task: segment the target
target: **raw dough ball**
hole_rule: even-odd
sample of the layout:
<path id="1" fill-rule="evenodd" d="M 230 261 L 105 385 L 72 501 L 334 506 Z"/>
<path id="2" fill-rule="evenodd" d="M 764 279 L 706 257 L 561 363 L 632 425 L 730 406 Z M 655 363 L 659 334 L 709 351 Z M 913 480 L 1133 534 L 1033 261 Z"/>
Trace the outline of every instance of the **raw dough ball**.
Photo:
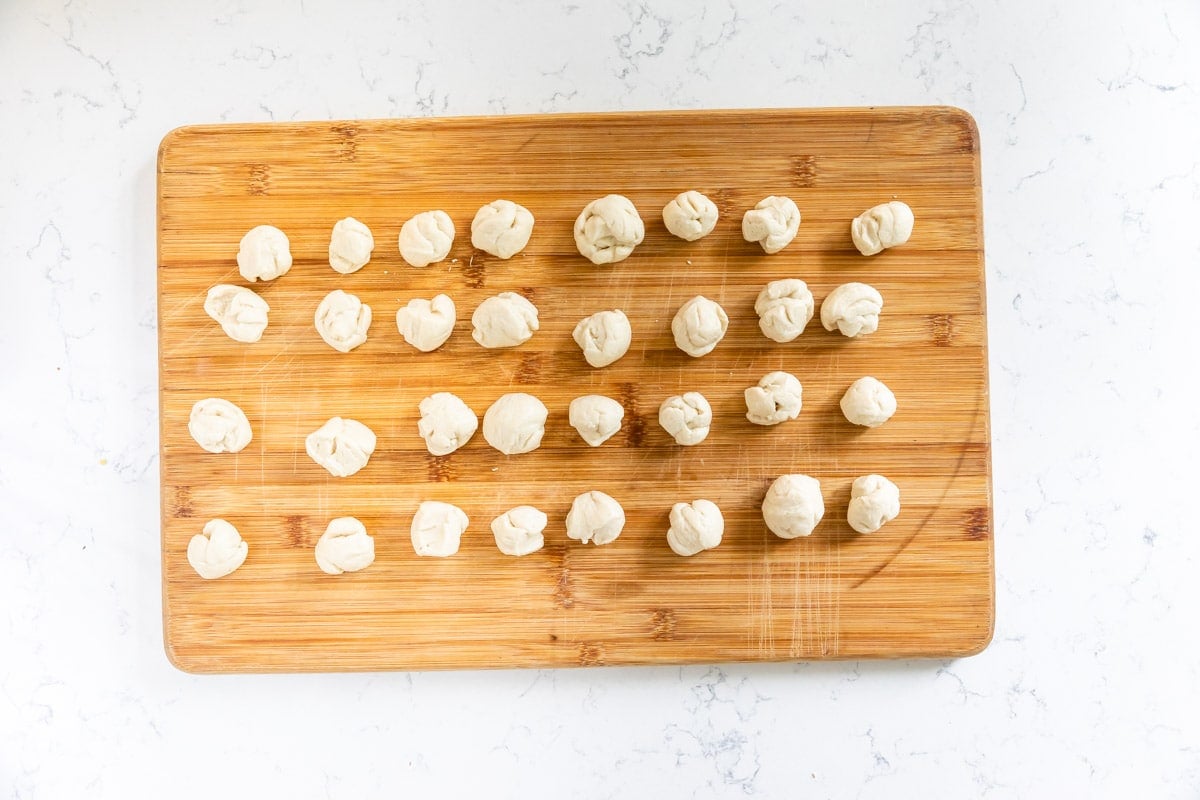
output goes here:
<path id="1" fill-rule="evenodd" d="M 512 292 L 503 292 L 486 299 L 478 306 L 472 316 L 472 338 L 485 348 L 499 348 L 516 346 L 528 341 L 539 327 L 538 310 L 532 303 L 520 295 Z"/>
<path id="2" fill-rule="evenodd" d="M 398 242 L 401 256 L 406 262 L 415 267 L 425 267 L 432 263 L 443 260 L 449 254 L 455 235 L 455 226 L 445 211 L 435 210 L 420 213 L 405 222 L 401 229 Z"/>
<path id="3" fill-rule="evenodd" d="M 370 259 L 374 246 L 373 236 L 367 225 L 351 217 L 347 217 L 337 222 L 333 229 L 328 251 L 330 265 L 336 271 L 343 274 L 350 274 L 362 268 Z"/>
<path id="4" fill-rule="evenodd" d="M 444 557 L 452 556 L 458 551 L 462 535 L 469 525 L 468 517 L 459 507 L 448 503 L 436 501 L 425 501 L 420 504 L 411 524 L 411 539 L 414 550 L 418 556 Z"/>
<path id="5" fill-rule="evenodd" d="M 616 309 L 595 313 L 579 322 L 573 331 L 573 338 L 580 347 L 587 362 L 593 367 L 600 368 L 615 362 L 626 354 L 631 343 L 632 333 L 630 323 L 623 311 Z"/>
<path id="6" fill-rule="evenodd" d="M 878 327 L 879 317 L 883 304 L 883 299 L 879 292 L 867 284 L 853 282 L 840 285 L 831 292 L 822 303 L 820 313 L 822 325 L 828 331 L 838 330 L 847 337 L 853 337 L 874 333 Z"/>
<path id="7" fill-rule="evenodd" d="M 483 423 L 483 435 L 490 446 L 507 455 L 526 453 L 539 448 L 544 432 L 549 410 L 538 398 L 526 393 L 509 393 L 500 397 L 485 413 Z"/>
<path id="8" fill-rule="evenodd" d="M 370 428 L 356 420 L 333 417 L 305 439 L 306 452 L 313 460 L 336 477 L 347 477 L 361 470 L 367 463 L 376 446 L 376 436 Z"/>
<path id="9" fill-rule="evenodd" d="M 626 259 L 644 238 L 644 224 L 632 202 L 622 195 L 611 194 L 587 203 L 574 224 L 574 236 L 578 251 L 596 265 L 616 263 Z"/>
<path id="10" fill-rule="evenodd" d="M 873 377 L 867 376 L 859 379 L 850 386 L 841 399 L 840 406 L 847 420 L 854 424 L 873 428 L 881 425 L 893 416 L 897 408 L 896 397 L 887 386 Z"/>
<path id="11" fill-rule="evenodd" d="M 269 225 L 261 225 L 253 228 L 242 238 L 237 258 L 240 273 L 245 280 L 252 282 L 259 280 L 272 280 L 288 272 L 292 265 L 292 259 L 288 237 L 279 229 Z"/>
<path id="12" fill-rule="evenodd" d="M 502 553 L 512 556 L 524 556 L 541 549 L 544 545 L 543 531 L 548 523 L 547 515 L 536 508 L 526 505 L 522 505 L 509 510 L 492 521 L 490 526 L 498 548 Z"/>
<path id="13" fill-rule="evenodd" d="M 697 191 L 687 191 L 678 195 L 663 208 L 662 216 L 666 227 L 670 233 L 689 242 L 698 240 L 709 234 L 714 228 L 718 218 L 718 208 L 708 197 Z"/>
<path id="14" fill-rule="evenodd" d="M 766 426 L 778 424 L 796 418 L 801 410 L 802 402 L 802 387 L 800 382 L 795 376 L 783 371 L 770 372 L 761 378 L 757 385 L 746 389 L 744 395 L 747 408 L 747 419 L 754 424 Z"/>
<path id="15" fill-rule="evenodd" d="M 396 318 L 398 330 L 408 344 L 423 352 L 430 352 L 435 350 L 447 341 L 451 334 L 456 320 L 456 308 L 451 299 L 445 294 L 437 294 L 432 300 L 418 299 L 411 299 L 406 306 L 398 310 Z"/>
<path id="16" fill-rule="evenodd" d="M 420 419 L 418 423 L 418 432 L 425 441 L 428 450 L 432 455 L 441 456 L 447 455 L 457 450 L 469 441 L 478 428 L 478 419 L 474 411 L 463 401 L 454 394 L 446 392 L 439 392 L 425 398 L 419 403 Z"/>
<path id="17" fill-rule="evenodd" d="M 314 315 L 314 324 L 322 339 L 333 348 L 343 353 L 347 353 L 366 341 L 368 329 L 371 323 L 372 315 L 370 307 L 360 301 L 358 297 L 340 290 L 333 290 L 321 301 Z"/>
<path id="18" fill-rule="evenodd" d="M 374 540 L 367 532 L 361 521 L 354 517 L 340 517 L 332 520 L 315 546 L 315 559 L 322 572 L 333 575 L 361 570 L 372 564 L 375 558 Z"/>
<path id="19" fill-rule="evenodd" d="M 742 223 L 742 231 L 744 239 L 749 242 L 758 242 L 767 254 L 777 253 L 790 243 L 796 236 L 801 219 L 800 213 L 796 205 L 790 198 L 782 196 L 769 196 L 761 200 L 752 210 L 745 212 Z"/>
<path id="20" fill-rule="evenodd" d="M 813 316 L 815 307 L 813 295 L 804 281 L 797 279 L 783 279 L 769 282 L 760 292 L 756 299 L 754 308 L 759 317 L 759 327 L 763 334 L 771 340 L 782 343 L 790 342 L 799 336 Z"/>
<path id="21" fill-rule="evenodd" d="M 717 505 L 705 499 L 698 499 L 690 503 L 674 503 L 669 515 L 670 525 L 667 535 L 668 544 L 676 554 L 687 557 L 715 547 L 721 543 L 724 527 L 723 517 Z"/>
<path id="22" fill-rule="evenodd" d="M 246 288 L 227 284 L 219 284 L 209 289 L 204 305 L 205 312 L 220 324 L 226 335 L 238 342 L 251 343 L 259 341 L 268 323 L 269 304 L 256 293 Z"/>
<path id="23" fill-rule="evenodd" d="M 851 234 L 853 242 L 862 255 L 869 256 L 876 254 L 885 249 L 903 244 L 910 238 L 914 225 L 914 216 L 910 207 L 899 201 L 892 201 L 874 207 L 862 213 L 851 222 Z"/>
<path id="24" fill-rule="evenodd" d="M 471 224 L 471 239 L 473 246 L 502 259 L 508 259 L 525 248 L 530 238 L 534 222 L 532 214 L 524 207 L 511 201 L 500 199 L 483 206 L 478 210 Z"/>
<path id="25" fill-rule="evenodd" d="M 245 448 L 251 440 L 252 434 L 249 422 L 244 412 L 236 405 L 226 400 L 218 398 L 208 398 L 195 403 L 190 413 L 188 428 L 191 435 L 200 447 L 211 453 L 238 452 Z"/>
<path id="26" fill-rule="evenodd" d="M 768 490 L 762 504 L 762 514 L 768 528 L 778 537 L 785 539 L 810 536 L 822 518 L 825 510 L 819 481 L 809 476 L 801 474 L 785 474 L 776 479 Z"/>
<path id="27" fill-rule="evenodd" d="M 728 316 L 719 304 L 699 294 L 681 306 L 673 318 L 671 326 L 676 346 L 691 357 L 701 357 L 711 352 L 724 336 L 728 328 Z"/>
<path id="28" fill-rule="evenodd" d="M 624 414 L 624 410 L 620 403 L 613 399 L 602 395 L 588 395 L 574 398 L 569 405 L 569 423 L 590 446 L 597 447 L 613 436 L 620 429 Z"/>
<path id="29" fill-rule="evenodd" d="M 566 519 L 567 537 L 585 543 L 592 541 L 596 546 L 610 543 L 618 538 L 625 524 L 625 515 L 623 509 L 615 499 L 606 493 L 598 491 L 590 491 L 579 495 L 575 498 Z"/>
<path id="30" fill-rule="evenodd" d="M 237 570 L 244 562 L 248 552 L 248 546 L 234 526 L 223 519 L 214 519 L 206 523 L 201 534 L 194 535 L 188 544 L 187 553 L 188 562 L 199 575 L 206 580 L 221 578 Z"/>
<path id="31" fill-rule="evenodd" d="M 898 487 L 884 476 L 872 474 L 857 478 L 853 481 L 847 518 L 851 527 L 858 533 L 873 533 L 900 514 L 900 495 Z"/>
<path id="32" fill-rule="evenodd" d="M 678 444 L 688 446 L 699 444 L 709 435 L 712 419 L 712 409 L 705 397 L 697 392 L 688 392 L 681 396 L 677 395 L 667 398 L 660 407 L 659 416 L 660 425 L 671 435 Z"/>

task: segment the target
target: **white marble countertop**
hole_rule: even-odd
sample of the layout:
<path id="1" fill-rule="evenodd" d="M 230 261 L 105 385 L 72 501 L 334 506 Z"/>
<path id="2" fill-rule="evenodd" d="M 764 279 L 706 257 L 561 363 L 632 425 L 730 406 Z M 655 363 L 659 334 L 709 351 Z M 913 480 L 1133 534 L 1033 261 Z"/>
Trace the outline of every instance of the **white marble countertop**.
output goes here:
<path id="1" fill-rule="evenodd" d="M 0 5 L 0 358 L 0 514 L 0 797 L 209 797 L 236 794 L 295 797 L 450 796 L 709 797 L 1196 797 L 1200 792 L 1200 647 L 1196 635 L 1200 541 L 1187 505 L 1198 442 L 1194 299 L 1200 291 L 1200 101 L 1200 6 L 1193 2 L 961 2 L 776 4 L 671 2 L 567 5 L 479 3 L 468 13 L 441 2 L 118 2 L 9 0 Z M 163 656 L 158 538 L 154 193 L 156 144 L 170 127 L 199 122 L 678 108 L 947 103 L 971 110 L 981 127 L 987 251 L 998 590 L 996 639 L 982 655 L 954 662 L 848 663 L 481 673 L 196 677 L 177 672 Z"/>

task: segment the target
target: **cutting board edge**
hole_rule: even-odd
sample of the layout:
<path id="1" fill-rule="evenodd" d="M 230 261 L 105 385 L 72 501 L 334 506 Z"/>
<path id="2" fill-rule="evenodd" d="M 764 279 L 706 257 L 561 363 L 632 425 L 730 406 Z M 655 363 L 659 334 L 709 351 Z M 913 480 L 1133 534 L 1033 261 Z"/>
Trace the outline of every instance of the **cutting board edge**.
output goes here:
<path id="1" fill-rule="evenodd" d="M 935 662 L 973 657 L 985 651 L 994 639 L 994 613 L 988 615 L 986 629 L 977 641 L 966 641 L 963 648 L 914 648 L 910 650 L 897 649 L 881 656 L 869 650 L 844 652 L 830 655 L 798 657 L 788 656 L 719 660 L 708 658 L 689 659 L 672 657 L 600 663 L 582 663 L 577 661 L 511 660 L 501 663 L 482 663 L 465 665 L 461 662 L 411 664 L 385 661 L 363 665 L 302 664 L 276 667 L 262 661 L 257 662 L 239 659 L 236 664 L 227 666 L 219 659 L 182 656 L 164 631 L 164 652 L 169 663 L 183 673 L 195 675 L 248 674 L 316 674 L 336 672 L 445 672 L 467 670 L 497 671 L 502 670 L 555 669 L 669 667 L 714 665 L 795 664 L 816 662 L 872 660 L 917 660 Z"/>
<path id="2" fill-rule="evenodd" d="M 626 111 L 569 112 L 544 114 L 535 113 L 504 115 L 471 114 L 457 116 L 314 120 L 279 122 L 233 122 L 184 124 L 171 129 L 161 138 L 157 151 L 156 174 L 160 178 L 174 142 L 188 134 L 218 132 L 298 129 L 318 125 L 337 126 L 390 124 L 418 128 L 448 123 L 461 124 L 476 124 L 486 122 L 502 122 L 506 124 L 598 122 L 604 120 L 643 119 L 648 117 L 666 120 L 692 117 L 698 114 L 727 118 L 772 116 L 783 117 L 800 113 L 832 117 L 859 116 L 882 113 L 920 113 L 934 112 L 961 119 L 972 138 L 978 175 L 980 143 L 978 124 L 973 115 L 961 107 L 947 104 L 929 106 L 901 105 L 806 107 L 779 107 Z M 161 181 L 157 181 L 156 194 L 161 202 Z"/>

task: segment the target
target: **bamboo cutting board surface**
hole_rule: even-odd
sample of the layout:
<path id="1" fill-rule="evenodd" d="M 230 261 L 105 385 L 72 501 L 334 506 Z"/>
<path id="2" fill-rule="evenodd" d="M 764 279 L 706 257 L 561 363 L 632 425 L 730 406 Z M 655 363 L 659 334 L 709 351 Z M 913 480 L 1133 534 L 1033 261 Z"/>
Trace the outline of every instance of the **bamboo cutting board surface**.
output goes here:
<path id="1" fill-rule="evenodd" d="M 979 138 L 968 114 L 940 108 L 642 113 L 185 127 L 168 134 L 159 150 L 158 203 L 163 585 L 166 651 L 174 664 L 195 672 L 461 668 L 963 655 L 979 651 L 992 636 L 994 594 Z M 435 390 L 456 392 L 480 415 L 505 391 L 530 391 L 551 409 L 542 448 L 509 458 L 489 448 L 480 433 L 452 456 L 432 457 L 417 434 L 418 401 Z M 774 344 L 759 333 L 752 302 L 765 282 L 784 276 L 806 280 L 819 304 L 838 283 L 861 280 L 879 288 L 886 301 L 878 333 L 854 341 L 823 330 L 817 317 L 794 343 Z M 241 282 L 234 257 L 245 230 L 267 222 L 289 235 L 296 263 L 285 277 L 251 286 L 271 304 L 270 326 L 256 345 L 234 343 L 201 308 L 210 285 Z M 646 222 L 646 241 L 622 264 L 593 268 L 574 248 L 571 224 L 585 202 L 613 191 L 630 196 Z M 768 484 L 787 471 L 808 473 L 822 481 L 827 515 L 812 537 L 784 542 L 767 532 L 758 509 Z M 335 414 L 358 419 L 378 433 L 378 449 L 360 474 L 335 480 L 305 455 L 303 438 Z M 487 351 L 470 339 L 470 314 L 484 297 L 506 290 L 522 292 L 540 309 L 541 329 L 521 348 Z M 524 204 L 537 220 L 525 252 L 506 262 L 472 249 L 468 226 L 478 206 L 502 196 Z M 209 396 L 228 398 L 248 414 L 255 438 L 240 454 L 205 454 L 186 431 L 191 405 Z M 854 215 L 895 195 L 913 207 L 917 222 L 909 244 L 868 259 L 855 251 L 847 230 Z M 312 549 L 331 518 L 357 515 L 375 538 L 377 561 L 360 573 L 330 576 L 317 569 Z M 224 580 L 202 581 L 186 562 L 187 541 L 215 516 L 232 521 L 250 545 L 245 565 Z M 319 300 L 336 287 L 359 295 L 375 312 L 367 343 L 347 355 L 321 341 L 311 321 Z M 407 299 L 449 293 L 459 315 L 453 338 L 435 354 L 421 354 L 403 343 L 393 317 Z M 670 552 L 665 537 L 671 504 L 703 497 L 721 506 L 727 527 L 720 547 L 685 560 Z M 457 556 L 417 558 L 408 539 L 412 512 L 426 498 L 455 502 L 472 520 Z M 635 341 L 627 357 L 602 371 L 588 368 L 570 335 L 578 319 L 615 306 L 631 318 Z M 719 301 L 731 317 L 727 336 L 711 355 L 693 360 L 674 348 L 669 326 L 678 306 L 698 293 Z M 625 507 L 628 523 L 618 541 L 600 548 L 566 539 L 564 521 L 573 496 L 595 488 L 610 493 Z M 772 257 L 740 238 L 741 214 L 769 193 L 792 196 L 804 217 L 795 242 Z M 404 264 L 395 242 L 404 219 L 435 207 L 449 212 L 459 232 L 448 260 L 422 270 Z M 746 422 L 742 391 L 779 368 L 796 374 L 805 389 L 799 419 L 767 429 Z M 873 535 L 854 535 L 845 520 L 851 481 L 875 471 L 901 487 L 901 516 Z M 699 447 L 676 447 L 656 421 L 661 400 L 690 389 L 703 392 L 715 408 L 712 434 Z M 501 555 L 488 528 L 492 517 L 523 503 L 549 514 L 545 549 L 522 559 Z M 627 410 L 622 432 L 600 448 L 587 448 L 567 422 L 568 402 L 586 392 L 614 396 Z M 878 430 L 853 427 L 841 415 L 837 400 L 863 374 L 881 378 L 898 396 L 899 412 Z M 687 188 L 713 197 L 722 215 L 713 234 L 694 244 L 675 239 L 662 227 L 662 205 Z M 328 266 L 327 246 L 333 222 L 348 215 L 367 223 L 376 236 L 375 256 L 362 271 L 342 277 Z"/>

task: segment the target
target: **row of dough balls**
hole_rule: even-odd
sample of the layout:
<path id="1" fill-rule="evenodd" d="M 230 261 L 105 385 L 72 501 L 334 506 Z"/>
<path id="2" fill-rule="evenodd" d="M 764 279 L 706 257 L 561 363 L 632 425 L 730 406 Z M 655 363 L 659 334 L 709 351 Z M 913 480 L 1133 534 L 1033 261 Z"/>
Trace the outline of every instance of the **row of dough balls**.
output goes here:
<path id="1" fill-rule="evenodd" d="M 779 538 L 790 539 L 811 535 L 824 516 L 825 510 L 819 480 L 803 474 L 789 474 L 778 477 L 766 493 L 761 509 L 766 526 Z M 323 572 L 334 575 L 362 570 L 372 564 L 375 558 L 374 539 L 356 517 L 342 517 L 332 520 L 314 548 L 315 561 Z M 229 575 L 244 563 L 249 547 L 233 525 L 222 519 L 212 519 L 188 542 L 187 560 L 202 578 L 215 579 Z M 452 504 L 438 501 L 421 502 L 410 525 L 411 543 L 417 556 L 448 557 L 457 553 L 469 520 L 464 510 Z M 688 557 L 719 546 L 724 534 L 724 518 L 718 506 L 707 499 L 697 499 L 689 503 L 675 503 L 669 512 L 668 545 L 678 555 Z M 568 539 L 606 546 L 620 536 L 625 524 L 625 511 L 611 495 L 593 490 L 575 497 L 565 521 Z M 871 474 L 854 479 L 847 514 L 848 523 L 858 534 L 874 533 L 900 513 L 900 489 L 883 475 Z M 548 516 L 534 506 L 520 505 L 493 519 L 490 526 L 498 549 L 506 555 L 521 557 L 542 549 Z"/>
<path id="2" fill-rule="evenodd" d="M 540 327 L 538 308 L 529 300 L 511 291 L 484 298 L 472 315 L 472 338 L 484 348 L 508 348 L 526 343 Z M 772 281 L 759 292 L 754 305 L 762 333 L 775 342 L 786 343 L 800 336 L 815 313 L 815 300 L 805 281 L 790 278 Z M 203 308 L 233 340 L 248 343 L 258 342 L 266 328 L 269 305 L 249 288 L 220 283 L 209 290 Z M 868 284 L 853 282 L 837 286 L 821 303 L 821 326 L 851 338 L 876 332 L 884 298 Z M 339 289 L 331 292 L 320 302 L 314 315 L 314 326 L 323 340 L 337 351 L 347 353 L 366 342 L 373 310 L 354 295 Z M 682 304 L 672 319 L 671 328 L 676 347 L 696 358 L 709 354 L 726 335 L 730 319 L 720 304 L 699 294 Z M 406 342 L 424 353 L 436 350 L 449 339 L 457 319 L 456 305 L 446 294 L 439 294 L 430 299 L 412 299 L 396 313 L 396 326 Z M 572 335 L 590 365 L 599 369 L 624 357 L 632 342 L 632 329 L 628 318 L 621 309 L 599 311 L 578 322 Z"/>
<path id="3" fill-rule="evenodd" d="M 540 447 L 549 411 L 542 401 L 527 393 L 507 393 L 494 402 L 483 415 L 483 436 L 490 446 L 507 455 L 525 454 Z M 369 427 L 356 420 L 334 416 L 305 439 L 306 453 L 335 477 L 349 477 L 363 468 L 376 448 L 377 437 Z M 450 392 L 437 392 L 420 401 L 418 431 L 431 455 L 442 456 L 455 452 L 469 441 L 479 428 L 478 416 L 463 400 Z M 188 431 L 200 447 L 210 453 L 239 452 L 251 442 L 252 429 L 243 409 L 222 398 L 206 398 L 195 403 L 189 416 Z M 745 390 L 746 418 L 756 425 L 772 426 L 797 418 L 802 406 L 802 384 L 793 374 L 776 370 Z M 712 406 L 700 392 L 688 392 L 665 399 L 659 408 L 659 424 L 679 445 L 694 446 L 708 438 L 713 420 Z M 588 445 L 596 448 L 620 431 L 625 409 L 613 398 L 594 394 L 577 397 L 569 403 L 568 422 Z M 840 406 L 846 419 L 857 426 L 878 427 L 893 416 L 898 406 L 894 393 L 880 381 L 868 375 L 855 381 L 842 396 Z"/>
<path id="4" fill-rule="evenodd" d="M 644 239 L 645 226 L 634 204 L 624 195 L 610 194 L 587 203 L 574 223 L 574 238 L 578 251 L 596 265 L 617 263 L 627 258 Z M 535 218 L 529 210 L 511 200 L 499 199 L 480 207 L 471 224 L 472 246 L 504 260 L 524 250 L 531 236 Z M 418 213 L 403 224 L 397 241 L 401 257 L 418 269 L 447 258 L 456 234 L 454 223 L 445 211 L 435 210 Z M 892 201 L 868 209 L 850 222 L 851 237 L 858 250 L 866 257 L 907 242 L 914 226 L 914 214 L 904 202 Z M 778 253 L 795 238 L 802 217 L 794 201 L 784 196 L 767 196 L 743 215 L 742 232 L 745 241 L 758 243 L 767 254 Z M 248 281 L 271 280 L 287 273 L 293 264 L 289 239 L 283 231 L 271 225 L 258 225 L 246 233 L 240 243 L 237 261 L 241 275 Z M 673 235 L 693 242 L 711 233 L 718 219 L 718 208 L 708 197 L 697 191 L 685 191 L 670 201 L 662 210 L 664 225 Z M 337 273 L 350 274 L 368 264 L 376 243 L 369 227 L 351 216 L 338 221 L 332 230 L 328 252 L 330 265 Z"/>
<path id="5" fill-rule="evenodd" d="M 532 231 L 533 217 L 524 207 L 507 200 L 497 200 L 480 208 L 471 224 L 473 246 L 503 259 L 510 258 L 525 247 Z M 240 275 L 249 282 L 274 280 L 290 271 L 293 261 L 288 236 L 278 228 L 268 224 L 252 227 L 241 239 L 237 259 Z M 417 214 L 402 225 L 398 241 L 399 251 L 404 260 L 414 267 L 424 267 L 442 260 L 448 255 L 456 232 L 450 217 L 444 211 L 436 210 Z M 330 266 L 340 274 L 350 274 L 361 269 L 369 262 L 375 247 L 374 236 L 367 225 L 350 216 L 334 223 L 327 252 Z"/>
<path id="6" fill-rule="evenodd" d="M 462 535 L 469 525 L 467 514 L 453 504 L 437 501 L 421 502 L 410 525 L 411 543 L 418 556 L 449 557 L 458 552 Z M 322 571 L 332 574 L 362 570 L 374 561 L 374 542 L 361 522 L 352 516 L 333 519 L 315 547 L 315 558 Z M 248 546 L 234 527 L 224 519 L 214 519 L 189 542 L 188 559 L 198 574 L 207 579 L 222 577 L 237 569 L 245 560 Z M 625 524 L 624 511 L 617 501 L 603 492 L 589 491 L 576 497 L 566 519 L 567 537 L 586 543 L 607 544 L 619 536 Z M 491 527 L 498 549 L 510 556 L 525 556 L 544 547 L 543 532 L 548 522 L 547 514 L 531 506 L 518 506 L 493 519 Z"/>

